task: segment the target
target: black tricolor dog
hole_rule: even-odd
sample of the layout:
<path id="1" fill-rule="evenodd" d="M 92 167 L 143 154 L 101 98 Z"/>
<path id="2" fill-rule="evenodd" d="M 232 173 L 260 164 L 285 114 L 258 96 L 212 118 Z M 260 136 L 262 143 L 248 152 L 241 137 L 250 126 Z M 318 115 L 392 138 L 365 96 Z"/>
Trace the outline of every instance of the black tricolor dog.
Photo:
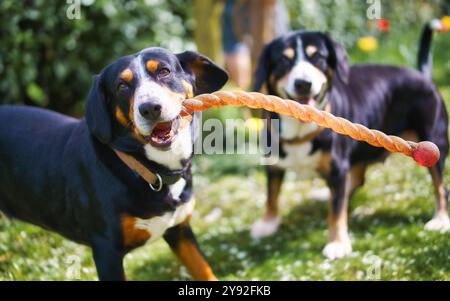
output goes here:
<path id="1" fill-rule="evenodd" d="M 100 280 L 125 280 L 122 261 L 126 253 L 135 248 L 162 236 L 185 265 L 195 279 L 208 280 L 216 279 L 198 247 L 189 223 L 194 204 L 192 193 L 191 159 L 193 151 L 194 119 L 183 113 L 182 101 L 196 94 L 212 92 L 221 88 L 229 78 L 225 72 L 205 57 L 193 52 L 186 52 L 175 55 L 161 48 L 148 48 L 136 54 L 122 57 L 107 67 L 95 78 L 87 99 L 86 118 L 79 120 L 42 109 L 16 106 L 0 106 L 0 210 L 12 217 L 38 225 L 57 232 L 70 239 L 91 246 Z M 127 154 L 159 180 L 152 186 L 116 155 L 115 150 Z"/>
<path id="2" fill-rule="evenodd" d="M 312 105 L 373 129 L 377 129 L 389 134 L 402 136 L 414 140 L 428 140 L 434 142 L 441 150 L 441 159 L 435 167 L 429 169 L 436 192 L 437 204 L 436 216 L 426 224 L 426 228 L 432 230 L 449 230 L 450 226 L 447 209 L 447 193 L 442 177 L 449 146 L 447 133 L 448 117 L 442 98 L 431 79 L 430 72 L 423 72 L 391 66 L 371 65 L 361 65 L 349 66 L 345 49 L 330 38 L 328 34 L 319 32 L 297 31 L 276 39 L 267 45 L 261 55 L 256 73 L 255 92 L 265 88 L 268 93 L 295 100 L 301 103 Z M 280 143 L 280 156 L 277 164 L 268 167 L 268 196 L 267 211 L 264 217 L 253 225 L 252 236 L 257 238 L 267 236 L 275 233 L 280 222 L 277 212 L 277 199 L 286 169 L 293 169 L 302 175 L 312 171 L 324 177 L 331 192 L 328 218 L 329 226 L 329 242 L 324 250 L 324 255 L 331 259 L 341 257 L 351 252 L 351 245 L 347 228 L 347 212 L 348 200 L 357 188 L 363 185 L 365 172 L 368 165 L 384 159 L 388 154 L 384 150 L 317 127 L 313 124 L 302 123 L 293 119 L 266 112 L 267 121 L 280 118 L 279 138 L 273 137 L 271 143 Z M 432 31 L 427 24 L 422 36 L 419 60 L 419 71 L 429 70 L 431 64 L 429 51 Z"/>

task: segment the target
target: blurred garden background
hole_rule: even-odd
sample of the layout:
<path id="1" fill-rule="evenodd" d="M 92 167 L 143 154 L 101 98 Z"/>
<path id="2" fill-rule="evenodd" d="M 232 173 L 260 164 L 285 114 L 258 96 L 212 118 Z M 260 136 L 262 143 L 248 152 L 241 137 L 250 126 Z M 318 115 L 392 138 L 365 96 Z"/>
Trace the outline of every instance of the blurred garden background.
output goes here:
<path id="1" fill-rule="evenodd" d="M 262 214 L 265 203 L 265 176 L 256 156 L 202 155 L 195 158 L 194 175 L 197 207 L 192 224 L 199 237 L 200 243 L 220 279 L 302 280 L 359 280 L 370 279 L 368 270 L 376 263 L 380 269 L 379 280 L 450 280 L 450 233 L 430 233 L 422 229 L 423 225 L 433 216 L 434 200 L 430 177 L 424 169 L 416 166 L 407 158 L 392 155 L 385 164 L 377 164 L 370 168 L 366 185 L 352 199 L 349 226 L 354 243 L 352 256 L 336 261 L 328 261 L 320 254 L 327 240 L 326 221 L 327 203 L 309 200 L 310 189 L 324 187 L 322 180 L 302 181 L 289 173 L 280 200 L 283 223 L 279 232 L 273 237 L 257 241 L 250 239 L 249 227 Z M 175 52 L 200 49 L 219 63 L 224 63 L 218 22 L 225 0 L 146 0 L 138 1 L 116 0 L 80 0 L 80 19 L 70 20 L 67 16 L 68 3 L 64 1 L 27 0 L 23 1 L 1 0 L 0 8 L 0 104 L 22 104 L 44 107 L 75 116 L 83 116 L 84 103 L 93 75 L 117 58 L 150 46 L 163 46 Z M 368 20 L 367 10 L 370 5 L 367 1 L 337 0 L 285 0 L 291 29 L 326 30 L 348 49 L 351 63 L 367 62 L 398 65 L 415 68 L 420 33 L 425 22 L 437 17 L 450 25 L 450 1 L 440 0 L 429 1 L 381 0 L 381 20 Z M 0 221 L 0 280 L 61 280 L 71 278 L 87 280 L 96 279 L 95 269 L 88 249 L 33 226 L 2 217 Z M 153 280 L 190 279 L 186 271 L 177 261 L 164 242 L 161 240 L 127 255 L 126 268 L 130 280 Z M 450 33 L 436 33 L 433 42 L 433 77 L 446 102 L 450 105 Z M 245 111 L 231 108 L 210 111 L 203 117 L 232 118 L 248 117 Z M 214 34 L 200 46 L 206 23 Z M 70 268 L 80 266 L 79 273 L 74 276 Z M 446 183 L 450 177 L 450 169 L 447 163 Z M 235 89 L 231 82 L 225 89 Z"/>

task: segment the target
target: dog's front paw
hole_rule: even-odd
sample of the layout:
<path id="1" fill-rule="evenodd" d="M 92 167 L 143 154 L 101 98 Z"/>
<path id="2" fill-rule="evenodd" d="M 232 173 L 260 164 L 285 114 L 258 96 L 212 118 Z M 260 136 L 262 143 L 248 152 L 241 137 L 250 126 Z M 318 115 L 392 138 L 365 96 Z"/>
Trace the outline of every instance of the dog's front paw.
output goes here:
<path id="1" fill-rule="evenodd" d="M 272 217 L 274 218 L 264 218 L 260 219 L 253 224 L 251 230 L 251 237 L 255 239 L 258 239 L 270 236 L 277 232 L 279 226 L 281 222 L 281 218 L 277 217 Z"/>
<path id="2" fill-rule="evenodd" d="M 425 224 L 425 228 L 426 230 L 443 232 L 450 231 L 450 220 L 447 214 L 437 214 L 435 217 Z"/>
<path id="3" fill-rule="evenodd" d="M 352 247 L 350 239 L 343 239 L 345 240 L 340 240 L 332 241 L 327 244 L 323 250 L 323 255 L 329 259 L 333 260 L 336 259 L 341 258 L 352 253 Z"/>

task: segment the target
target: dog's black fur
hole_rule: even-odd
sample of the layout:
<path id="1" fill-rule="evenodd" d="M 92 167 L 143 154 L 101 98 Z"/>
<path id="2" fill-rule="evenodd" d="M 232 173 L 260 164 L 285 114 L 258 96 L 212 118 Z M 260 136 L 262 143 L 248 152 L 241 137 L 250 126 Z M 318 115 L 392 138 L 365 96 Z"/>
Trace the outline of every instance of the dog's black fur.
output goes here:
<path id="1" fill-rule="evenodd" d="M 419 59 L 420 71 L 391 66 L 373 65 L 368 64 L 349 66 L 345 49 L 324 33 L 303 31 L 292 32 L 269 43 L 262 52 L 256 73 L 255 92 L 265 88 L 268 93 L 288 98 L 294 98 L 303 103 L 309 98 L 317 96 L 296 90 L 298 95 L 287 95 L 279 83 L 284 82 L 299 58 L 320 70 L 326 78 L 327 91 L 325 97 L 328 101 L 333 114 L 392 135 L 414 134 L 417 139 L 432 141 L 440 148 L 441 156 L 436 166 L 430 169 L 437 194 L 437 214 L 447 218 L 447 193 L 442 180 L 444 165 L 449 150 L 448 133 L 448 116 L 441 96 L 431 79 L 430 70 L 430 29 L 427 24 L 423 34 Z M 342 257 L 351 250 L 350 243 L 347 233 L 347 204 L 349 196 L 364 183 L 364 175 L 367 165 L 384 159 L 387 155 L 386 151 L 332 132 L 325 130 L 307 143 L 312 143 L 312 148 L 308 156 L 320 151 L 324 154 L 328 153 L 332 159 L 328 162 L 324 162 L 328 167 L 319 171 L 326 181 L 331 193 L 329 220 L 329 249 L 324 250 L 325 255 L 331 258 Z M 277 214 L 277 199 L 285 169 L 276 165 L 268 167 L 268 209 L 263 221 L 273 219 Z M 272 136 L 272 143 L 280 143 L 280 160 L 286 155 L 286 143 Z M 305 49 L 311 45 L 318 50 L 308 56 Z M 265 112 L 268 120 L 281 117 Z M 282 123 L 280 129 L 280 134 L 283 130 Z"/>
<path id="2" fill-rule="evenodd" d="M 192 198 L 192 179 L 189 158 L 183 161 L 181 170 L 173 171 L 155 161 L 151 162 L 145 155 L 143 147 L 146 141 L 136 128 L 131 114 L 136 87 L 146 80 L 184 98 L 191 96 L 189 90 L 193 90 L 195 94 L 211 92 L 221 88 L 227 80 L 227 74 L 205 57 L 193 52 L 187 52 L 175 55 L 161 48 L 150 48 L 133 55 L 122 57 L 107 67 L 95 78 L 87 100 L 86 117 L 80 120 L 42 109 L 16 106 L 0 106 L 0 210 L 9 216 L 55 231 L 72 240 L 92 247 L 94 258 L 100 280 L 125 280 L 122 259 L 127 252 L 143 244 L 148 237 L 139 238 L 138 231 L 133 239 L 125 244 L 127 234 L 123 216 L 146 219 L 171 212 Z M 161 173 L 164 184 L 160 192 L 151 190 L 148 183 L 130 169 L 116 156 L 113 149 L 124 151 L 138 159 L 154 173 Z M 166 230 L 164 237 L 176 253 L 183 252 L 178 249 L 179 245 L 187 241 L 193 254 L 182 254 L 184 258 L 201 254 L 196 247 L 195 238 L 187 221 Z M 178 200 L 172 197 L 168 184 L 174 179 L 184 178 L 187 182 Z M 156 61 L 158 66 L 154 73 L 148 71 L 140 76 L 137 69 L 146 70 L 145 63 L 150 60 Z M 126 82 L 119 76 L 127 67 L 134 76 Z M 170 105 L 156 98 L 147 101 L 159 101 L 162 107 Z M 197 271 L 198 278 L 209 271 Z M 210 269 L 205 263 L 203 269 Z"/>

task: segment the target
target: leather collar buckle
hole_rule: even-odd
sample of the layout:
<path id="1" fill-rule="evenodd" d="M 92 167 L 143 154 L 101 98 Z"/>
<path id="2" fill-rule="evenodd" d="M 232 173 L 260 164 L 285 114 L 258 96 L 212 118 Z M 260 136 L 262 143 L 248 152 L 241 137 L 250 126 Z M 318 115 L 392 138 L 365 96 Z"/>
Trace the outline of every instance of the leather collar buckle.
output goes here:
<path id="1" fill-rule="evenodd" d="M 153 191 L 157 192 L 161 191 L 161 190 L 163 186 L 163 182 L 161 176 L 157 173 L 154 175 L 156 176 L 156 180 L 155 183 L 148 183 L 150 187 Z"/>

